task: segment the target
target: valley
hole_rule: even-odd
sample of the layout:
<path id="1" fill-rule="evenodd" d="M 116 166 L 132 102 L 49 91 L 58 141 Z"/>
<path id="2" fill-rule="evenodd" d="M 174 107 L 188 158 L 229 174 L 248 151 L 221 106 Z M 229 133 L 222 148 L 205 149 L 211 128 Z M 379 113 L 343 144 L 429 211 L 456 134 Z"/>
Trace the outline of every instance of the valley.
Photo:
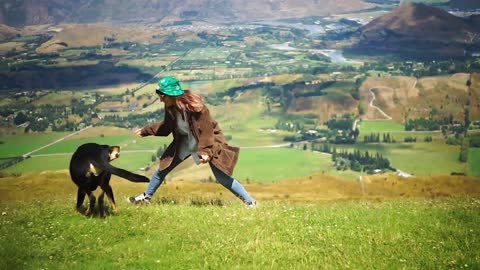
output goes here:
<path id="1" fill-rule="evenodd" d="M 350 43 L 355 41 L 355 31 L 388 15 L 388 9 L 377 12 L 367 11 L 334 16 L 235 23 L 217 23 L 197 21 L 164 25 L 137 22 L 115 26 L 107 23 L 85 24 L 65 24 L 29 27 L 8 38 L 1 45 L 0 76 L 1 102 L 2 160 L 7 164 L 21 156 L 30 157 L 29 151 L 11 153 L 10 138 L 40 136 L 44 133 L 72 133 L 87 127 L 122 128 L 126 135 L 132 129 L 161 119 L 164 110 L 153 92 L 157 80 L 163 76 L 177 76 L 184 86 L 202 94 L 227 135 L 230 143 L 245 148 L 245 161 L 270 150 L 251 148 L 285 144 L 293 151 L 316 151 L 331 154 L 334 149 L 360 149 L 380 153 L 391 161 L 391 167 L 378 170 L 384 172 L 407 169 L 410 174 L 428 175 L 472 172 L 470 163 L 456 161 L 455 155 L 459 154 L 460 134 L 469 133 L 475 142 L 480 122 L 480 59 L 476 57 L 445 59 L 434 52 L 419 58 L 416 53 L 409 56 L 359 54 L 351 50 Z M 135 162 L 125 162 L 128 169 L 150 168 L 155 157 L 148 156 L 169 140 L 160 139 L 155 143 L 139 146 L 129 134 L 118 141 Z M 13 166 L 4 169 L 4 173 L 21 173 L 35 170 L 36 159 L 59 159 L 55 152 L 67 154 L 83 139 L 75 140 L 68 146 L 52 146 Z M 298 176 L 322 171 L 348 179 L 373 172 L 364 165 L 342 172 L 329 155 L 321 155 L 316 169 L 298 170 Z M 433 152 L 441 159 L 449 160 L 440 172 L 434 166 L 421 168 L 404 164 L 415 151 Z M 395 143 L 364 143 L 371 134 L 395 138 Z M 368 124 L 384 120 L 400 127 L 401 131 Z M 103 133 L 87 136 L 88 140 L 117 140 Z M 278 181 L 283 177 L 263 175 L 258 171 L 258 181 Z M 65 168 L 65 162 L 47 162 L 55 169 Z M 200 180 L 210 177 L 207 173 L 194 173 Z M 241 174 L 242 179 L 256 179 L 255 174 Z M 477 160 L 474 146 L 469 152 L 472 160 Z M 251 165 L 241 166 L 243 171 L 251 171 Z M 394 10 L 408 14 L 412 9 Z M 396 149 L 411 149 L 405 152 Z M 313 158 L 304 156 L 305 161 Z"/>

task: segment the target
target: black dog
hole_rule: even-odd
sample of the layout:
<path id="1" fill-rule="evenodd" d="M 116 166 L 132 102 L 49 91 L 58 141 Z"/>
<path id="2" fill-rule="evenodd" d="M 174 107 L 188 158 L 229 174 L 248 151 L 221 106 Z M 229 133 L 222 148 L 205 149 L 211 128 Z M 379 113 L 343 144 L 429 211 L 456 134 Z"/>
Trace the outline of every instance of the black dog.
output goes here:
<path id="1" fill-rule="evenodd" d="M 150 182 L 147 177 L 132 173 L 128 171 L 112 166 L 109 162 L 119 157 L 120 146 L 115 146 L 101 145 L 94 143 L 87 143 L 82 145 L 76 150 L 71 159 L 69 170 L 72 181 L 78 186 L 77 199 L 76 208 L 78 212 L 82 213 L 84 199 L 87 194 L 89 198 L 89 203 L 88 207 L 84 213 L 86 216 L 91 215 L 94 208 L 96 199 L 92 192 L 99 186 L 101 187 L 101 193 L 98 198 L 98 204 L 100 216 L 105 218 L 104 198 L 105 192 L 111 203 L 113 211 L 117 210 L 112 189 L 109 183 L 112 174 L 119 176 L 133 182 Z"/>

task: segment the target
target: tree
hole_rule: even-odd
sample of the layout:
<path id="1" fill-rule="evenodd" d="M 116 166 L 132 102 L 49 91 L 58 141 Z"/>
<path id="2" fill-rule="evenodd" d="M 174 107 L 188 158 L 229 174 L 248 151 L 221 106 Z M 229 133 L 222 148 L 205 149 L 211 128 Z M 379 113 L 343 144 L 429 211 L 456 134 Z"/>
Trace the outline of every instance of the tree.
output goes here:
<path id="1" fill-rule="evenodd" d="M 15 125 L 19 125 L 25 123 L 27 120 L 28 122 L 28 117 L 24 114 L 21 112 L 19 113 L 18 113 L 16 117 L 15 116 L 14 121 Z"/>
<path id="2" fill-rule="evenodd" d="M 464 113 L 464 121 L 465 127 L 464 132 L 464 136 L 467 136 L 468 129 L 470 124 L 470 120 L 469 109 L 467 108 L 465 108 Z"/>
<path id="3" fill-rule="evenodd" d="M 463 163 L 467 162 L 468 157 L 469 139 L 466 137 L 464 137 L 462 141 L 462 142 L 460 150 L 459 161 Z"/>

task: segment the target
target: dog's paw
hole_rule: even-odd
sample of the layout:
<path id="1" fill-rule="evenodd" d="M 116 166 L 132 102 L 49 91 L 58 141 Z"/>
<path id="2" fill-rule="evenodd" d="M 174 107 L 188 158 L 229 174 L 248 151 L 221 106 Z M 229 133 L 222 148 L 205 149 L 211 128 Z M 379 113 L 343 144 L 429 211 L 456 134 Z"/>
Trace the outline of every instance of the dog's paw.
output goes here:
<path id="1" fill-rule="evenodd" d="M 92 215 L 93 212 L 91 208 L 88 208 L 84 213 L 84 215 L 88 217 Z"/>

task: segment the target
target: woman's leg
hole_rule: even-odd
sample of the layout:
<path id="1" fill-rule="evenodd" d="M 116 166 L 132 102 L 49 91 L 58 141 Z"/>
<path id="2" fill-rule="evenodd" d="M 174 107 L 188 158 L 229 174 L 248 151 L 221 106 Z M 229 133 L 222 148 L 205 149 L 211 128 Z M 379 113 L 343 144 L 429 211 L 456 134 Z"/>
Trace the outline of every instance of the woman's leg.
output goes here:
<path id="1" fill-rule="evenodd" d="M 165 178 L 168 173 L 172 170 L 179 164 L 183 161 L 178 158 L 174 159 L 169 167 L 163 170 L 161 170 L 158 168 L 155 170 L 152 176 L 145 192 L 137 196 L 133 197 L 129 197 L 128 200 L 133 203 L 149 202 L 151 198 L 159 187 Z"/>
<path id="2" fill-rule="evenodd" d="M 248 205 L 254 205 L 256 204 L 255 200 L 251 197 L 241 184 L 235 179 L 230 176 L 227 175 L 217 168 L 211 163 L 209 163 L 209 164 L 216 179 L 225 187 L 230 190 L 233 194 L 239 198 L 245 203 Z"/>
<path id="3" fill-rule="evenodd" d="M 178 165 L 183 161 L 181 159 L 175 158 L 170 165 L 170 166 L 163 170 L 159 170 L 161 169 L 159 168 L 156 169 L 152 176 L 145 192 L 145 195 L 151 198 L 162 183 L 168 173 L 171 171 Z"/>

